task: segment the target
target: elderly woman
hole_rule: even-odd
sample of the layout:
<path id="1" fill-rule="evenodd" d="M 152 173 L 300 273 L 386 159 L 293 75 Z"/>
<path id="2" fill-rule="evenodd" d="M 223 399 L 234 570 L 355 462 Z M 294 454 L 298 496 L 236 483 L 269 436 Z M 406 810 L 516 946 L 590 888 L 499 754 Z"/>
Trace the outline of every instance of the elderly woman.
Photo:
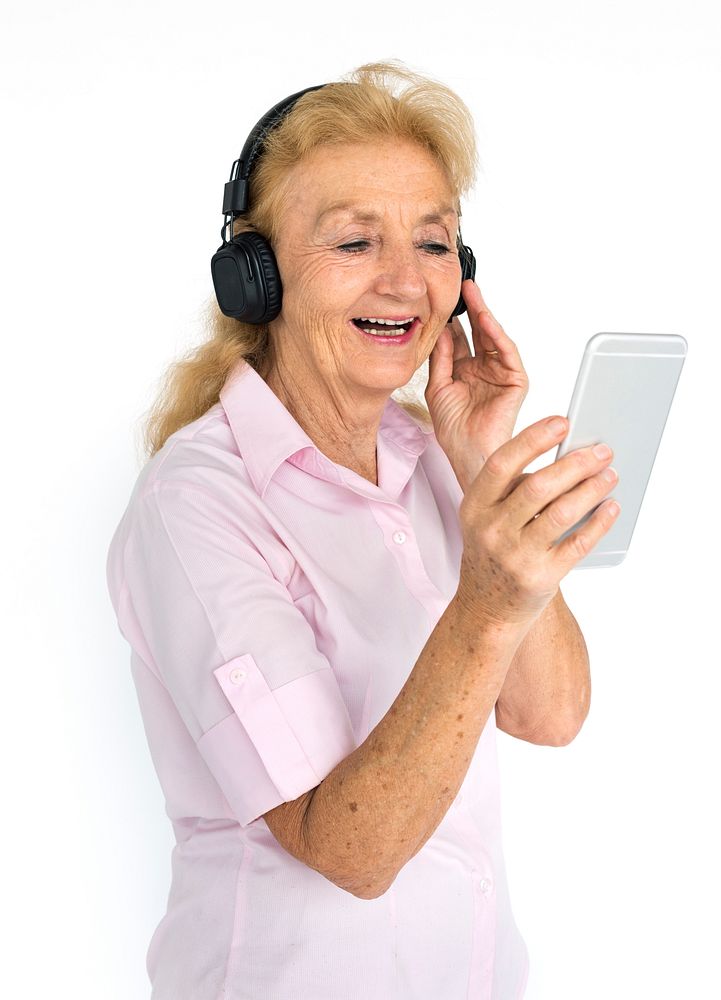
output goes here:
<path id="1" fill-rule="evenodd" d="M 560 747 L 573 739 L 588 712 L 590 684 L 585 644 L 558 584 L 609 528 L 607 458 L 581 449 L 529 475 L 522 469 L 563 440 L 565 420 L 542 420 L 511 436 L 529 383 L 515 345 L 489 313 L 473 279 L 463 280 L 458 247 L 460 199 L 473 180 L 475 149 L 470 113 L 452 91 L 395 63 L 375 63 L 300 97 L 267 134 L 249 180 L 249 208 L 233 213 L 233 233 L 256 233 L 268 241 L 266 281 L 278 267 L 275 318 L 251 323 L 212 309 L 212 337 L 174 367 L 148 425 L 149 455 L 109 549 L 108 584 L 122 633 L 130 644 L 132 670 L 151 752 L 176 836 L 169 901 L 146 955 L 156 1000 L 519 1000 L 528 977 L 527 950 L 512 917 L 501 843 L 495 727 L 534 743 Z M 392 398 L 428 360 L 427 404 Z M 474 353 L 455 314 L 461 293 L 468 310 Z M 560 544 L 553 543 L 595 505 L 594 515 Z"/>

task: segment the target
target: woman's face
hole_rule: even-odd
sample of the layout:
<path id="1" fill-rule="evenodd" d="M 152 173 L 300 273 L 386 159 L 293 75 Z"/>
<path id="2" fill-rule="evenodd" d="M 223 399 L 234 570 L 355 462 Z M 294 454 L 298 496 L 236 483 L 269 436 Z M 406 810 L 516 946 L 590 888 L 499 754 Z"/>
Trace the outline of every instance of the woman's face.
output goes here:
<path id="1" fill-rule="evenodd" d="M 291 170 L 278 239 L 274 247 L 283 286 L 282 311 L 270 327 L 275 356 L 284 372 L 305 374 L 311 386 L 321 378 L 325 384 L 357 398 L 377 390 L 379 397 L 406 383 L 428 357 L 460 294 L 461 268 L 456 246 L 458 220 L 453 195 L 443 172 L 432 155 L 413 143 L 384 140 L 370 143 L 321 147 Z M 406 343 L 366 335 L 352 320 L 361 318 L 414 319 L 411 338 Z"/>

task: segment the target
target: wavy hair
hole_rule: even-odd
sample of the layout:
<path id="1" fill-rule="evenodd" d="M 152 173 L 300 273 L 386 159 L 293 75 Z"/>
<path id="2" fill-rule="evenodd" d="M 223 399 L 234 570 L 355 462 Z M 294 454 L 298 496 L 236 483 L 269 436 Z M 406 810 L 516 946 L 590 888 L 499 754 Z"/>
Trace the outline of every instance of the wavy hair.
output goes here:
<path id="1" fill-rule="evenodd" d="M 364 64 L 336 82 L 302 96 L 278 126 L 269 132 L 250 178 L 249 210 L 235 221 L 234 232 L 257 231 L 274 245 L 282 216 L 285 182 L 290 169 L 318 146 L 350 142 L 365 142 L 380 138 L 414 141 L 432 154 L 446 174 L 460 215 L 460 200 L 476 183 L 477 150 L 472 117 L 466 105 L 448 86 L 411 70 L 398 59 Z M 160 450 L 170 435 L 196 419 L 217 403 L 224 382 L 241 358 L 262 375 L 269 357 L 270 336 L 267 324 L 250 324 L 223 315 L 213 294 L 199 312 L 205 339 L 167 367 L 156 400 L 144 416 L 143 447 L 147 459 Z M 414 418 L 427 426 L 432 424 L 428 408 L 418 401 L 417 392 L 425 389 L 417 383 L 422 365 L 406 385 L 395 390 L 392 397 Z M 396 94 L 399 85 L 406 87 Z"/>

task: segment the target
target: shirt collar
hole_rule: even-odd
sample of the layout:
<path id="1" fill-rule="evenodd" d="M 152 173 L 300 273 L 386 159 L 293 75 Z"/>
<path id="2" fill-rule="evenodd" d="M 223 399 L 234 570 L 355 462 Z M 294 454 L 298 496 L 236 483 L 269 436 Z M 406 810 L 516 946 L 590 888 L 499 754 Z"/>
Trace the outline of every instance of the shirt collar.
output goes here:
<path id="1" fill-rule="evenodd" d="M 262 497 L 276 470 L 286 459 L 318 478 L 352 487 L 356 492 L 377 497 L 380 489 L 396 499 L 415 468 L 418 457 L 425 449 L 434 430 L 422 428 L 391 396 L 387 401 L 381 419 L 377 444 L 378 486 L 330 460 L 322 453 L 268 385 L 251 365 L 242 358 L 231 372 L 220 392 L 220 399 L 239 450 L 257 493 Z"/>

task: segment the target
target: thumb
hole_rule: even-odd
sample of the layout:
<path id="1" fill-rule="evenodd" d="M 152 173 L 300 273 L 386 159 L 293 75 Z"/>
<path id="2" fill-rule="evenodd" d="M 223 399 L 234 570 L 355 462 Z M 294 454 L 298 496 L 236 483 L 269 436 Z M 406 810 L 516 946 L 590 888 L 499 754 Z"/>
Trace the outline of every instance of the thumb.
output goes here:
<path id="1" fill-rule="evenodd" d="M 453 337 L 450 329 L 447 324 L 441 332 L 429 357 L 429 366 L 428 389 L 434 392 L 443 388 L 448 384 L 452 383 L 453 359 Z"/>

